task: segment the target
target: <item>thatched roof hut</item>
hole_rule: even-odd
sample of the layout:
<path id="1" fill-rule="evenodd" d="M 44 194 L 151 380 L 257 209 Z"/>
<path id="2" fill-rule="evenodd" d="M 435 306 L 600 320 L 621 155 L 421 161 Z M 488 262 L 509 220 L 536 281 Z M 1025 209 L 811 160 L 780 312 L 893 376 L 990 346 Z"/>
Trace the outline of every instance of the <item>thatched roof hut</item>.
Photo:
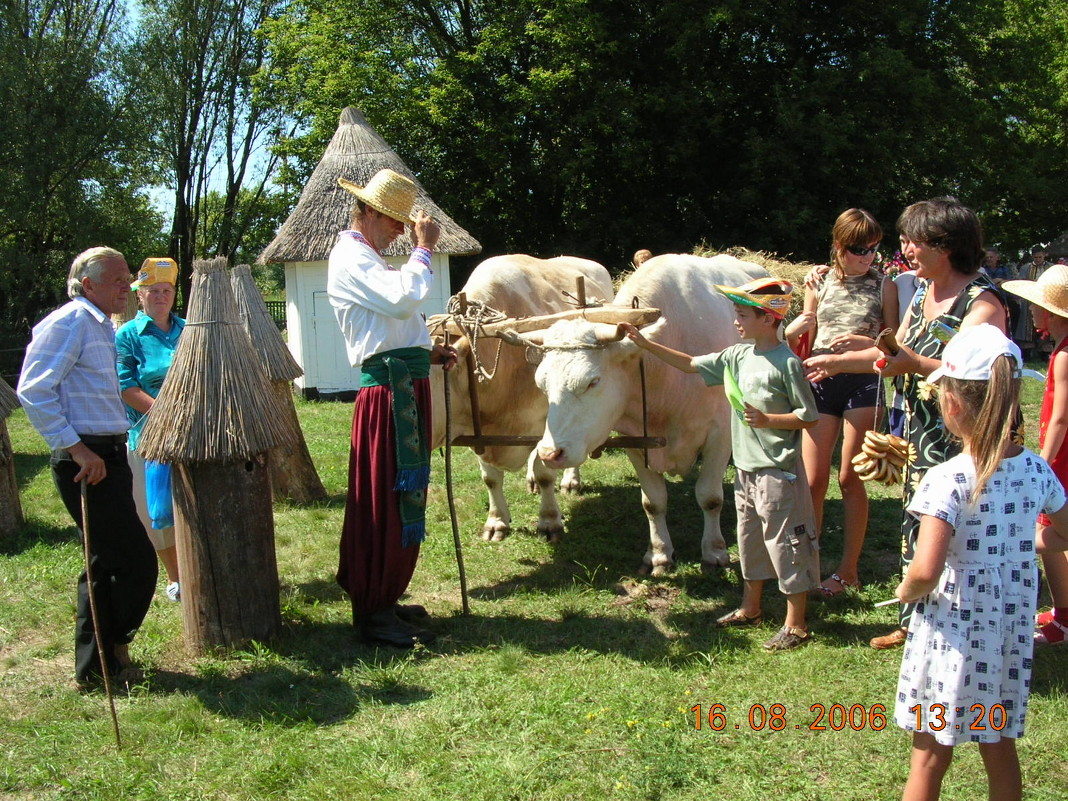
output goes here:
<path id="1" fill-rule="evenodd" d="M 355 198 L 336 183 L 339 176 L 364 186 L 379 169 L 389 168 L 414 180 L 417 188 L 416 207 L 424 210 L 441 224 L 441 236 L 432 260 L 434 286 L 420 310 L 427 316 L 444 312 L 451 293 L 449 255 L 479 254 L 482 246 L 435 203 L 409 168 L 369 124 L 359 110 L 349 107 L 342 112 L 337 130 L 304 189 L 296 207 L 259 258 L 258 263 L 285 263 L 287 346 L 305 373 L 294 381 L 307 397 L 352 392 L 359 387 L 359 373 L 348 364 L 343 338 L 333 318 L 327 292 L 327 259 L 340 231 L 348 229 Z M 388 263 L 398 266 L 406 261 L 413 247 L 407 232 L 395 240 L 383 255 Z"/>
<path id="2" fill-rule="evenodd" d="M 348 229 L 354 197 L 338 185 L 337 178 L 343 177 L 363 187 L 379 169 L 389 168 L 413 180 L 417 188 L 416 207 L 424 210 L 438 221 L 442 229 L 437 251 L 449 255 L 467 255 L 482 252 L 480 243 L 446 214 L 430 197 L 418 179 L 386 142 L 367 122 L 361 111 L 347 106 L 341 113 L 338 128 L 302 193 L 298 204 L 258 260 L 262 264 L 277 262 L 314 262 L 326 259 L 337 238 L 338 231 Z M 383 254 L 387 256 L 409 255 L 413 247 L 407 232 L 395 240 Z"/>

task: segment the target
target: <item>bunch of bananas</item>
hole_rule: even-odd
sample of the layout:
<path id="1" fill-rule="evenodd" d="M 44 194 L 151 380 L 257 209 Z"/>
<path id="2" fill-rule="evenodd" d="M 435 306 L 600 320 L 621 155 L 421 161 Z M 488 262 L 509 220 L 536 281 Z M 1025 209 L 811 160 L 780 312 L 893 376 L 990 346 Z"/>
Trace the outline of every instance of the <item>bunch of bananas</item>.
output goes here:
<path id="1" fill-rule="evenodd" d="M 890 485 L 901 483 L 907 464 L 915 460 L 916 456 L 915 446 L 894 435 L 883 434 L 873 430 L 866 432 L 861 452 L 852 459 L 852 463 L 859 478 L 864 481 L 878 481 Z"/>

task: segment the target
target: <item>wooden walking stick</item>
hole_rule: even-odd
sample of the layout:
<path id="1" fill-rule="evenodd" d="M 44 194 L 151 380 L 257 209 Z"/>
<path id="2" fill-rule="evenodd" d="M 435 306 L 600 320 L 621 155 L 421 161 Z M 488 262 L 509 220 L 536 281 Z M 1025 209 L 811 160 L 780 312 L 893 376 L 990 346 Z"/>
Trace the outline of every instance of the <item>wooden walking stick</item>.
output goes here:
<path id="1" fill-rule="evenodd" d="M 101 666 L 106 695 L 108 700 L 117 748 L 121 750 L 122 746 L 120 733 L 107 658 L 104 652 L 102 642 L 95 596 L 95 591 L 92 573 L 87 493 L 88 485 L 88 479 L 84 477 L 80 484 L 84 559 L 90 610 L 97 650 Z"/>
<path id="2" fill-rule="evenodd" d="M 451 397 L 448 373 L 443 368 L 445 412 L 445 463 L 447 495 L 453 536 L 459 575 L 462 603 L 462 611 L 465 616 L 470 615 L 470 610 L 461 540 L 458 527 L 453 487 L 452 470 L 451 419 Z M 445 347 L 449 346 L 450 335 L 446 332 L 444 336 Z"/>

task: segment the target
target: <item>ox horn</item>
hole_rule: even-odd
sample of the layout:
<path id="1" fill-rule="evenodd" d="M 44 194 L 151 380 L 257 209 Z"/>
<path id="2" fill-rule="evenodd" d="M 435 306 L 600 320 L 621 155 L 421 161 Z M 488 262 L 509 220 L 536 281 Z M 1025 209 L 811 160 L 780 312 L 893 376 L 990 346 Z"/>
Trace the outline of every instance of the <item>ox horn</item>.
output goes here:
<path id="1" fill-rule="evenodd" d="M 511 329 L 499 329 L 494 335 L 499 337 L 509 344 L 524 347 L 539 347 L 543 346 L 545 330 L 537 330 L 524 333 L 519 333 Z"/>
<path id="2" fill-rule="evenodd" d="M 595 339 L 598 344 L 607 344 L 620 341 L 624 338 L 624 331 L 620 325 L 613 325 L 605 323 L 596 324 Z"/>

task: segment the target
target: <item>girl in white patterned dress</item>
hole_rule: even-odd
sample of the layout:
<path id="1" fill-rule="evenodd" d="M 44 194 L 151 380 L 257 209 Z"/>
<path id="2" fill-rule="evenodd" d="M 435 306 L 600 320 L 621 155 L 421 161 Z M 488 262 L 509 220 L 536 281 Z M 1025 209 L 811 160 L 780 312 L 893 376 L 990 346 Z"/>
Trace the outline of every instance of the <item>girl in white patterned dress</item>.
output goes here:
<path id="1" fill-rule="evenodd" d="M 895 594 L 900 601 L 918 603 L 908 634 L 899 677 L 894 717 L 896 724 L 913 733 L 911 768 L 903 800 L 937 799 L 957 742 L 977 741 L 988 777 L 990 798 L 1011 801 L 1021 797 L 1021 777 L 1015 742 L 1023 733 L 1030 681 L 1037 584 L 1036 551 L 1067 550 L 1068 540 L 1051 528 L 1035 537 L 1035 521 L 1039 511 L 1048 514 L 1057 530 L 1068 532 L 1068 508 L 1063 487 L 1046 463 L 1032 452 L 1010 442 L 1011 425 L 1018 400 L 1021 360 L 1019 348 L 994 326 L 983 324 L 962 329 L 945 348 L 942 367 L 928 376 L 927 383 L 937 384 L 945 427 L 964 442 L 964 453 L 928 470 L 907 510 L 921 520 L 916 555 Z"/>

